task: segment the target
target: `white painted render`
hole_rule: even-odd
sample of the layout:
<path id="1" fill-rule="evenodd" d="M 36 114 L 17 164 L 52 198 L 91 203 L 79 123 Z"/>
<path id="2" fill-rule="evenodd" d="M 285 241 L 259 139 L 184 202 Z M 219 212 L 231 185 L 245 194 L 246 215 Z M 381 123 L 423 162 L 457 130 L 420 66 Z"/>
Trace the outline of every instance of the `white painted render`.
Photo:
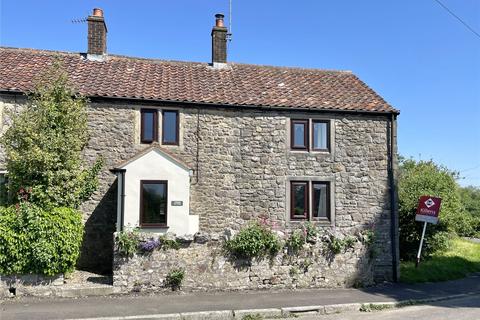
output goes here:
<path id="1" fill-rule="evenodd" d="M 145 232 L 162 233 L 171 232 L 177 235 L 195 234 L 199 229 L 199 220 L 198 215 L 189 215 L 190 183 L 190 178 L 191 170 L 180 164 L 159 149 L 153 149 L 140 157 L 128 163 L 119 169 L 126 169 L 125 176 L 124 222 L 122 228 L 135 227 L 139 226 L 140 218 L 140 180 L 165 180 L 168 182 L 167 207 L 167 228 L 144 228 L 141 230 Z M 183 201 L 183 206 L 172 206 L 172 201 Z"/>

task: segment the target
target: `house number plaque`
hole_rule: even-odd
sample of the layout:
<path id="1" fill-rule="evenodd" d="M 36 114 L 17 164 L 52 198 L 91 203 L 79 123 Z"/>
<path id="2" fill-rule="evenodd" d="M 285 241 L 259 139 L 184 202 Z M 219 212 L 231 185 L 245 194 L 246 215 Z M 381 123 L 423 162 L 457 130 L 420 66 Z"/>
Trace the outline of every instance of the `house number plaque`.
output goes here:
<path id="1" fill-rule="evenodd" d="M 183 206 L 183 201 L 171 201 L 171 205 L 174 206 Z"/>

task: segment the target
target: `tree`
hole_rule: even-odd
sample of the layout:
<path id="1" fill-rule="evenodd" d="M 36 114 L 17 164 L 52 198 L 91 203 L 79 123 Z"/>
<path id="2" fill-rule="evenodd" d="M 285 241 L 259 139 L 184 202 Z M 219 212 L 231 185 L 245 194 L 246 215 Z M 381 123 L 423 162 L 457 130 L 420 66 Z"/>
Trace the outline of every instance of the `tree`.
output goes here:
<path id="1" fill-rule="evenodd" d="M 415 221 L 415 217 L 418 200 L 421 195 L 428 195 L 442 197 L 442 202 L 440 214 L 440 221 L 438 225 L 428 225 L 423 252 L 426 257 L 435 251 L 446 247 L 448 241 L 448 237 L 453 234 L 462 234 L 470 232 L 471 226 L 469 223 L 469 217 L 462 208 L 458 189 L 459 187 L 456 181 L 458 177 L 457 173 L 452 171 L 445 167 L 436 164 L 432 161 L 416 161 L 409 159 L 401 161 L 399 176 L 399 211 L 400 233 L 400 254 L 402 259 L 411 259 L 415 257 L 420 240 L 423 224 Z"/>
<path id="2" fill-rule="evenodd" d="M 466 211 L 470 213 L 472 216 L 480 218 L 480 187 L 468 186 L 460 188 L 460 199 L 461 197 L 462 204 Z"/>
<path id="3" fill-rule="evenodd" d="M 463 208 L 471 217 L 471 223 L 473 230 L 472 234 L 465 234 L 465 236 L 469 236 L 480 237 L 480 188 L 472 186 L 464 187 L 459 189 L 460 193 L 460 197 Z"/>
<path id="4" fill-rule="evenodd" d="M 97 176 L 101 169 L 103 162 L 100 158 L 90 167 L 82 160 L 82 152 L 89 141 L 86 106 L 87 102 L 85 98 L 75 94 L 73 90 L 69 87 L 66 74 L 59 65 L 55 65 L 45 75 L 36 87 L 35 91 L 29 95 L 26 107 L 17 114 L 12 114 L 12 124 L 5 133 L 0 142 L 5 149 L 9 183 L 8 187 L 9 191 L 8 203 L 13 204 L 18 202 L 17 194 L 19 190 L 28 191 L 29 201 L 43 208 L 63 207 L 78 208 L 81 203 L 89 198 L 96 189 L 98 184 Z"/>

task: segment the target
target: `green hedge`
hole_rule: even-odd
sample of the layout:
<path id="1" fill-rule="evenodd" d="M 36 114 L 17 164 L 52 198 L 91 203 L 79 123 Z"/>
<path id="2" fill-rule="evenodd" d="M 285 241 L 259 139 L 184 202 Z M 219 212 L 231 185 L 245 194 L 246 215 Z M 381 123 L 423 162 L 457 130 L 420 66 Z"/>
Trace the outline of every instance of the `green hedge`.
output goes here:
<path id="1" fill-rule="evenodd" d="M 78 257 L 83 236 L 83 229 L 82 216 L 79 211 L 68 208 L 54 208 L 47 211 L 26 202 L 10 207 L 0 207 L 0 274 L 26 274 L 31 273 L 51 275 L 73 271 Z"/>

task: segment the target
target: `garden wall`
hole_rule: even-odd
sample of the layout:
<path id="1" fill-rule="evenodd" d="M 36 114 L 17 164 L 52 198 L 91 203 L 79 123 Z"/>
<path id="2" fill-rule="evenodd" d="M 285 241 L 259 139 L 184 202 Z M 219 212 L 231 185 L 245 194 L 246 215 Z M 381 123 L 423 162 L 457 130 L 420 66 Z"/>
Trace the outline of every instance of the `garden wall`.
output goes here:
<path id="1" fill-rule="evenodd" d="M 169 272 L 178 268 L 185 270 L 185 277 L 181 286 L 182 290 L 189 291 L 206 291 L 311 288 L 361 286 L 373 284 L 374 278 L 373 262 L 374 258 L 369 245 L 363 242 L 358 238 L 352 247 L 341 253 L 335 254 L 329 249 L 327 243 L 321 240 L 311 243 L 307 243 L 297 254 L 289 253 L 285 247 L 273 258 L 267 257 L 259 261 L 254 259 L 250 264 L 247 260 L 231 258 L 223 249 L 224 239 L 228 239 L 231 235 L 231 230 L 227 230 L 225 235 L 208 235 L 199 233 L 190 239 L 184 237 L 177 239 L 181 246 L 178 250 L 172 249 L 157 249 L 150 253 L 137 253 L 129 258 L 124 257 L 116 250 L 114 256 L 113 284 L 116 292 L 154 292 L 171 290 L 165 280 Z M 152 235 L 144 234 L 143 239 L 147 238 Z"/>

